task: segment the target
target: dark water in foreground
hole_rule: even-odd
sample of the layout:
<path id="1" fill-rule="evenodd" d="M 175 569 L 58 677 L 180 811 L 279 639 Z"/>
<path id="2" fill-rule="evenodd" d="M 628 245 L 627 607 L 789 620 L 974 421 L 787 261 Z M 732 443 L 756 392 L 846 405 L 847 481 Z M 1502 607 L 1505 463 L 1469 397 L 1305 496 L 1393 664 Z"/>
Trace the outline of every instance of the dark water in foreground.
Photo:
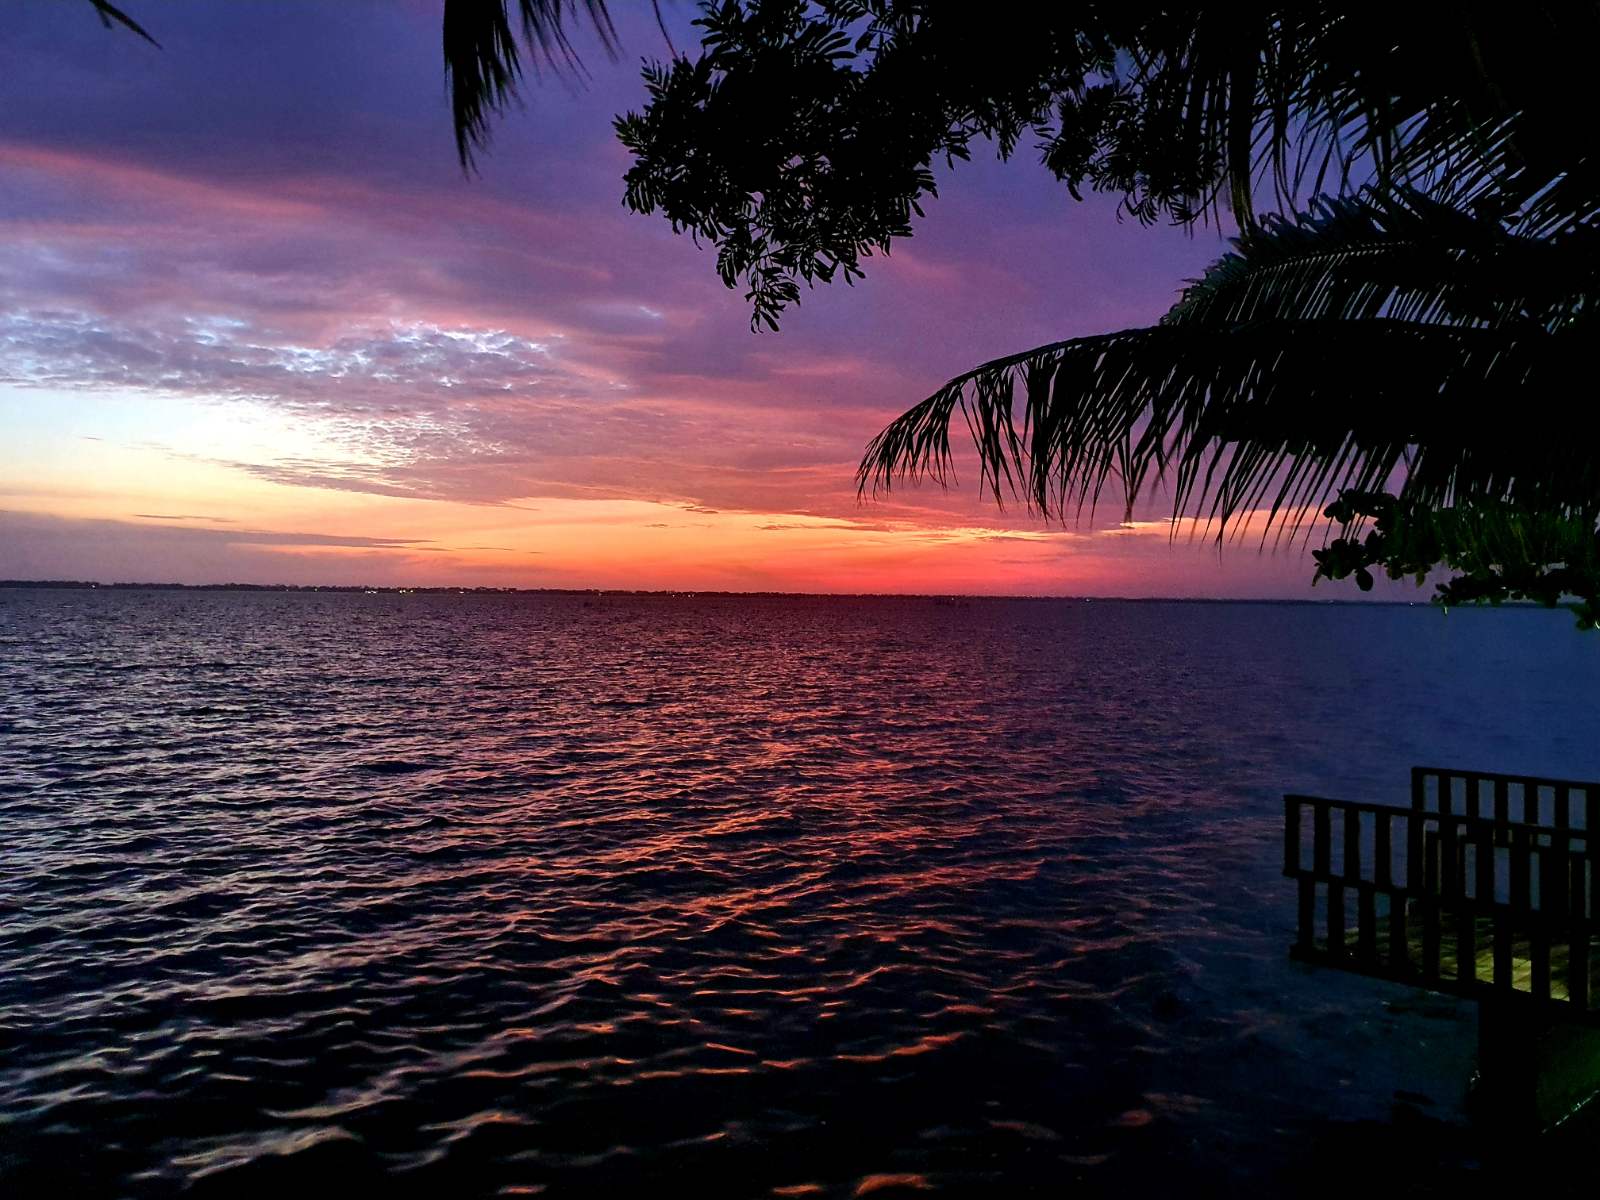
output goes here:
<path id="1" fill-rule="evenodd" d="M 708 1195 L 1095 1194 L 1180 1185 L 1187 1194 L 1278 1194 L 1402 1138 L 1400 1173 L 1471 1163 L 1459 1107 L 1474 1037 L 1469 1009 L 1396 988 L 1307 971 L 1287 961 L 1293 898 L 1277 874 L 1284 789 L 1401 800 L 1412 762 L 1600 777 L 1600 638 L 1579 636 L 1566 613 L 1304 606 L 727 599 L 0 593 L 0 1195 L 215 1194 L 352 1181 L 384 1194 Z"/>

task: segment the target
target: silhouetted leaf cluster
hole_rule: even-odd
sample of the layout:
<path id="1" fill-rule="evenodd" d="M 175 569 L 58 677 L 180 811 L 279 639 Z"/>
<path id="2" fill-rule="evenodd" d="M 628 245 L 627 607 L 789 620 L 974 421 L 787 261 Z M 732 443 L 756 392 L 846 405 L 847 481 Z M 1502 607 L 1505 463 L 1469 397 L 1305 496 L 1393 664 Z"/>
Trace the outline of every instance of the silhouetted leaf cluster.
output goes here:
<path id="1" fill-rule="evenodd" d="M 1537 6 L 1510 19 L 1502 5 L 1184 4 L 1159 7 L 1100 2 L 1006 8 L 899 0 L 727 0 L 703 6 L 701 52 L 646 68 L 650 104 L 618 120 L 618 133 L 637 159 L 627 175 L 627 202 L 715 245 L 724 282 L 745 284 L 755 324 L 772 327 L 803 284 L 860 278 L 863 259 L 910 235 L 912 218 L 938 190 L 934 167 L 969 158 L 975 142 L 990 142 L 1003 158 L 1027 141 L 1075 197 L 1085 188 L 1121 193 L 1124 210 L 1143 221 L 1196 222 L 1226 203 L 1249 226 L 1259 192 L 1283 206 L 1359 179 L 1448 182 L 1453 196 L 1481 198 L 1491 183 L 1495 202 L 1558 226 L 1576 212 L 1594 216 L 1596 187 L 1589 139 L 1551 138 L 1549 118 L 1586 101 L 1581 81 L 1600 23 L 1593 5 Z"/>
<path id="2" fill-rule="evenodd" d="M 966 159 L 974 138 L 989 137 L 1008 153 L 1032 130 L 1058 94 L 1091 109 L 1100 103 L 1087 80 L 1112 66 L 1111 45 L 1052 19 L 1030 20 L 1030 36 L 1019 41 L 1003 21 L 928 21 L 914 5 L 776 2 L 706 5 L 700 55 L 647 66 L 648 108 L 617 120 L 618 135 L 637 158 L 626 177 L 626 201 L 637 212 L 663 212 L 674 225 L 716 245 L 718 271 L 730 287 L 743 280 L 753 307 L 752 323 L 776 328 L 782 309 L 798 300 L 799 284 L 860 278 L 862 259 L 909 235 L 924 198 L 937 193 L 932 164 Z"/>
<path id="3" fill-rule="evenodd" d="M 1553 607 L 1567 597 L 1576 597 L 1578 625 L 1586 630 L 1600 628 L 1600 538 L 1593 521 L 1488 502 L 1465 508 L 1408 507 L 1392 494 L 1349 491 L 1328 507 L 1327 516 L 1348 528 L 1366 520 L 1372 524 L 1365 537 L 1341 536 L 1312 553 L 1317 564 L 1314 580 L 1354 578 L 1362 591 L 1371 591 L 1377 569 L 1396 579 L 1414 576 L 1419 585 L 1441 564 L 1456 575 L 1436 588 L 1436 600 L 1443 605 L 1527 600 Z"/>

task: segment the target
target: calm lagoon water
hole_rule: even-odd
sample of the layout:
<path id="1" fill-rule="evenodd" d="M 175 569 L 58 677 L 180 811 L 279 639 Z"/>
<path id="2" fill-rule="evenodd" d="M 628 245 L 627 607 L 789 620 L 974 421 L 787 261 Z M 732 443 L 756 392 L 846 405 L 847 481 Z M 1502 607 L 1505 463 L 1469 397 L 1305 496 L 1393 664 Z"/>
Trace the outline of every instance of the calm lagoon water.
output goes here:
<path id="1" fill-rule="evenodd" d="M 1362 606 L 842 599 L 483 597 L 0 591 L 0 1195 L 206 1195 L 351 1183 L 372 1194 L 706 1195 L 1133 1194 L 1179 1184 L 1189 1194 L 1278 1194 L 1402 1138 L 1400 1172 L 1472 1165 L 1460 1108 L 1474 1041 L 1470 1008 L 1289 963 L 1294 896 L 1278 875 L 1283 791 L 1403 801 L 1413 762 L 1600 778 L 1600 637 L 1578 635 L 1567 613 Z"/>

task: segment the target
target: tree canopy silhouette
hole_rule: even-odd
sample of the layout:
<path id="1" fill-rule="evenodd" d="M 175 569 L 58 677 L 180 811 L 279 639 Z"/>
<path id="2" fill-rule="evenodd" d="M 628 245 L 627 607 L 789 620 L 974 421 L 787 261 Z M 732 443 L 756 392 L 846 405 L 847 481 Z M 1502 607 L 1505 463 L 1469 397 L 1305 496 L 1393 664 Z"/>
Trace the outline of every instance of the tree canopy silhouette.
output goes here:
<path id="1" fill-rule="evenodd" d="M 949 480 L 951 427 L 959 410 L 972 432 L 985 484 L 998 501 L 1017 493 L 1040 513 L 1072 518 L 1114 486 L 1129 509 L 1154 482 L 1170 478 L 1177 514 L 1223 534 L 1264 510 L 1266 530 L 1295 531 L 1319 507 L 1339 535 L 1317 552 L 1317 577 L 1423 576 L 1440 564 L 1455 575 L 1438 593 L 1444 601 L 1581 597 L 1580 621 L 1600 620 L 1600 442 L 1583 341 L 1594 325 L 1600 185 L 1588 63 L 1600 36 L 1600 2 L 1506 6 L 1486 0 L 1398 5 L 1240 1 L 1149 6 L 1105 2 L 1014 8 L 898 0 L 718 0 L 700 5 L 698 50 L 645 66 L 648 105 L 615 121 L 634 162 L 625 177 L 625 202 L 715 246 L 720 278 L 745 290 L 755 327 L 775 328 L 805 286 L 863 277 L 867 260 L 911 234 L 942 163 L 951 168 L 987 144 L 1005 159 L 1028 147 L 1075 197 L 1090 189 L 1120 195 L 1122 212 L 1142 222 L 1237 222 L 1236 248 L 1191 285 L 1159 325 L 1021 350 L 958 376 L 892 423 L 868 446 L 859 477 L 863 492 L 922 477 Z M 460 157 L 469 168 L 494 115 L 516 97 L 523 45 L 557 65 L 577 63 L 566 30 L 581 14 L 613 51 L 616 35 L 602 0 L 445 0 L 444 43 Z"/>
<path id="2" fill-rule="evenodd" d="M 1318 578 L 1426 575 L 1438 564 L 1455 574 L 1437 593 L 1447 601 L 1580 597 L 1582 624 L 1600 620 L 1600 442 L 1582 348 L 1593 323 L 1600 188 L 1590 122 L 1573 130 L 1570 116 L 1590 110 L 1584 60 L 1600 34 L 1600 5 L 1545 5 L 1509 16 L 1501 5 L 1198 4 L 1151 7 L 1092 3 L 1005 16 L 920 3 L 749 2 L 705 6 L 701 54 L 646 68 L 650 106 L 616 123 L 636 162 L 627 175 L 627 202 L 717 246 L 721 278 L 745 284 L 755 323 L 773 327 L 802 284 L 860 277 L 864 259 L 910 233 L 939 161 L 952 165 L 984 139 L 1008 157 L 1029 137 L 1043 162 L 1071 191 L 1114 191 L 1134 218 L 1195 224 L 1230 208 L 1242 231 L 1236 249 L 1191 286 L 1159 326 L 1032 348 L 961 375 L 891 424 L 868 447 L 860 472 L 863 491 L 922 476 L 948 481 L 951 426 L 961 411 L 996 501 L 1019 491 L 1038 512 L 1074 516 L 1114 482 L 1129 510 L 1148 483 L 1171 474 L 1176 515 L 1200 515 L 1220 533 L 1259 509 L 1282 532 L 1320 504 L 1342 534 L 1316 553 Z"/>
<path id="3" fill-rule="evenodd" d="M 1115 483 L 1128 509 L 1151 482 L 1171 475 L 1175 509 L 1223 532 L 1264 508 L 1264 529 L 1291 530 L 1319 505 L 1341 535 L 1317 552 L 1317 578 L 1425 575 L 1437 565 L 1455 574 L 1437 593 L 1442 601 L 1580 598 L 1582 624 L 1600 619 L 1600 444 L 1582 346 L 1594 320 L 1600 187 L 1592 132 L 1584 61 L 1600 32 L 1600 5 L 1567 3 L 1508 14 L 1501 5 L 1198 4 L 1151 7 L 1088 3 L 1007 17 L 919 3 L 750 3 L 706 6 L 701 54 L 646 69 L 650 106 L 617 121 L 620 138 L 635 154 L 626 200 L 715 245 L 724 282 L 745 284 L 755 323 L 773 327 L 804 284 L 860 277 L 865 259 L 910 233 L 939 161 L 954 165 L 984 139 L 1008 157 L 1026 140 L 1076 197 L 1086 188 L 1117 193 L 1133 218 L 1191 224 L 1231 213 L 1242 229 L 1235 250 L 1192 285 L 1159 326 L 1031 348 L 962 374 L 894 422 L 868 446 L 859 477 L 864 491 L 919 477 L 949 480 L 951 426 L 963 415 L 994 499 L 1020 493 L 1039 512 L 1073 517 Z"/>

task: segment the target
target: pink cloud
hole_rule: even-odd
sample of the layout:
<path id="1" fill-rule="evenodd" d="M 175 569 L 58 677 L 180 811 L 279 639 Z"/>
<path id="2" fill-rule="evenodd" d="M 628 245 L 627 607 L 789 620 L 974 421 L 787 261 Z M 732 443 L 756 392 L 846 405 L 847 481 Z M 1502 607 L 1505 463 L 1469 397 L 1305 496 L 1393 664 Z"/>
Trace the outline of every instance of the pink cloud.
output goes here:
<path id="1" fill-rule="evenodd" d="M 22 22 L 17 97 L 3 145 L 10 189 L 0 216 L 0 372 L 13 384 L 94 394 L 165 393 L 199 404 L 260 404 L 318 435 L 319 454 L 224 460 L 230 469 L 316 496 L 343 493 L 480 505 L 518 504 L 532 497 L 649 500 L 769 516 L 776 526 L 806 515 L 950 536 L 786 564 L 760 560 L 679 565 L 712 577 L 883 590 L 897 580 L 917 588 L 972 590 L 1212 586 L 1203 558 L 1151 544 L 968 542 L 957 530 L 1048 531 L 1018 504 L 997 512 L 965 463 L 960 491 L 898 490 L 862 509 L 853 472 L 863 445 L 885 422 L 957 372 L 998 354 L 1076 333 L 1153 320 L 1216 246 L 1115 221 L 1109 201 L 1074 206 L 1038 169 L 980 162 L 941 177 L 941 195 L 914 240 L 871 262 L 864 284 L 808 292 L 779 335 L 751 335 L 745 302 L 715 279 L 710 252 L 620 208 L 622 153 L 609 132 L 610 114 L 640 101 L 633 65 L 597 65 L 593 90 L 572 96 L 548 88 L 502 127 L 481 179 L 462 179 L 450 155 L 430 9 L 361 6 L 318 14 L 318 36 L 247 6 L 201 6 L 165 32 L 166 52 L 115 59 L 47 14 Z M 1238 585 L 1303 591 L 1307 565 L 1246 567 Z M 283 567 L 285 547 L 232 543 L 226 562 Z M 325 570 L 329 553 L 428 558 L 395 546 L 293 549 Z M 629 34 L 648 53 L 659 40 L 646 21 Z M 1121 505 L 1109 504 L 1094 525 L 1114 524 Z M 215 553 L 221 542 L 200 540 L 185 553 Z"/>

